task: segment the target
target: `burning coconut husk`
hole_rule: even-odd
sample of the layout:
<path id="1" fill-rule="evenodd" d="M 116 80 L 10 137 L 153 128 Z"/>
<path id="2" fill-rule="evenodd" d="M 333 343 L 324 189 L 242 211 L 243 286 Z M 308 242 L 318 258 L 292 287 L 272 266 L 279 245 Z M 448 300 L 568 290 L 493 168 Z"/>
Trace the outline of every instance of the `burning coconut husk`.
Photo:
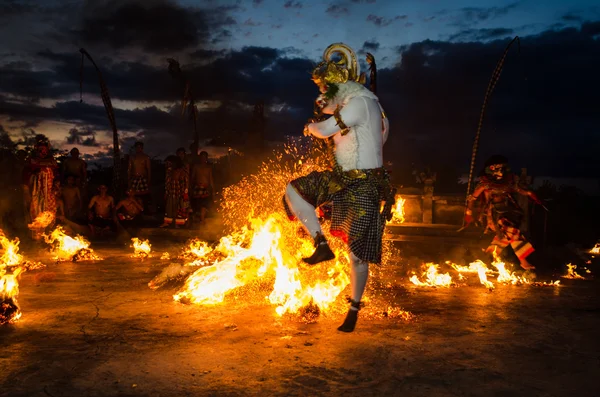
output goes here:
<path id="1" fill-rule="evenodd" d="M 136 258 L 145 259 L 151 257 L 151 245 L 149 240 L 142 240 L 136 237 L 131 239 L 132 243 L 131 247 L 135 248 L 134 249 L 134 254 L 131 255 L 131 257 Z"/>
<path id="2" fill-rule="evenodd" d="M 42 232 L 55 221 L 55 213 L 48 211 L 44 211 L 39 214 L 33 221 L 31 224 L 28 224 L 28 228 L 33 231 L 41 233 Z"/>
<path id="3" fill-rule="evenodd" d="M 600 255 L 600 242 L 597 242 L 594 246 L 594 247 L 590 249 L 589 253 L 593 255 Z"/>
<path id="4" fill-rule="evenodd" d="M 326 157 L 312 156 L 301 145 L 286 145 L 284 151 L 275 153 L 273 158 L 263 163 L 258 172 L 245 177 L 238 183 L 224 189 L 220 211 L 228 233 L 214 245 L 194 239 L 180 257 L 186 264 L 180 267 L 170 266 L 159 279 L 151 282 L 151 287 L 159 285 L 161 280 L 178 277 L 189 268 L 197 267 L 187 278 L 184 285 L 174 296 L 174 300 L 184 303 L 208 305 L 220 304 L 230 297 L 244 296 L 244 302 L 252 297 L 260 301 L 266 296 L 267 301 L 274 306 L 276 315 L 295 315 L 307 321 L 314 321 L 318 316 L 347 311 L 347 303 L 340 295 L 350 282 L 348 273 L 349 261 L 344 243 L 331 237 L 330 244 L 337 258 L 314 267 L 302 265 L 301 258 L 310 255 L 314 249 L 312 239 L 300 232 L 300 225 L 287 219 L 281 201 L 288 181 L 313 171 L 322 170 L 327 166 Z M 387 304 L 377 312 L 392 311 Z"/>
<path id="5" fill-rule="evenodd" d="M 93 260 L 103 260 L 99 256 L 95 254 L 93 250 L 89 248 L 90 244 L 85 238 L 79 235 L 72 237 L 68 236 L 64 231 L 60 225 L 49 235 L 43 235 L 46 243 L 51 245 L 51 252 L 54 256 L 54 260 L 58 261 L 71 261 L 75 262 Z"/>

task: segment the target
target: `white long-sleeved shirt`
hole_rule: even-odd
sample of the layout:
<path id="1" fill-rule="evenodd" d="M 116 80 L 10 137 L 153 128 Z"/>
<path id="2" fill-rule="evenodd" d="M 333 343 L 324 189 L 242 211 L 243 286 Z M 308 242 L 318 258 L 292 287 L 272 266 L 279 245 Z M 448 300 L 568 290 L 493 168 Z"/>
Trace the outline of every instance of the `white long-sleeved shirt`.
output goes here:
<path id="1" fill-rule="evenodd" d="M 324 139 L 332 136 L 335 144 L 335 153 L 338 164 L 346 171 L 353 169 L 369 169 L 378 168 L 383 165 L 382 150 L 389 132 L 389 120 L 383 117 L 383 110 L 377 100 L 367 96 L 354 96 L 340 111 L 340 116 L 345 125 L 350 128 L 349 133 L 342 137 L 340 128 L 334 116 L 318 123 L 312 123 L 307 126 L 309 132 L 316 137 Z"/>

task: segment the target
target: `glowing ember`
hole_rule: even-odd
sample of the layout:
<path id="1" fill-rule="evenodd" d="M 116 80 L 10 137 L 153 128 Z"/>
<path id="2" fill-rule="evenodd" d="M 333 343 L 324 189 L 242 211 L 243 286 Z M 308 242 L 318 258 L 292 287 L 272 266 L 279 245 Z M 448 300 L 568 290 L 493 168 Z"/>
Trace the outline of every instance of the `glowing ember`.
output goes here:
<path id="1" fill-rule="evenodd" d="M 575 271 L 577 268 L 577 266 L 569 263 L 568 265 L 567 263 L 567 274 L 563 276 L 562 277 L 562 278 L 571 279 L 584 279 L 586 278 L 580 275 Z"/>
<path id="2" fill-rule="evenodd" d="M 151 256 L 150 251 L 151 253 L 151 245 L 148 240 L 141 240 L 136 237 L 131 239 L 132 243 L 132 247 L 134 248 L 134 254 L 130 255 L 134 258 L 139 258 L 143 259 L 147 258 Z"/>
<path id="3" fill-rule="evenodd" d="M 90 244 L 86 239 L 79 235 L 72 237 L 66 235 L 62 227 L 58 226 L 50 235 L 44 235 L 45 242 L 53 246 L 51 251 L 56 261 L 70 261 L 101 260 L 101 258 L 94 253 L 92 249 L 89 248 Z"/>
<path id="4" fill-rule="evenodd" d="M 163 260 L 170 260 L 170 254 L 168 252 L 164 252 L 161 256 L 160 259 Z"/>
<path id="5" fill-rule="evenodd" d="M 31 224 L 28 224 L 28 228 L 31 230 L 42 230 L 44 229 L 54 222 L 55 218 L 55 217 L 54 213 L 47 211 L 40 213 L 34 220 Z"/>
<path id="6" fill-rule="evenodd" d="M 449 273 L 441 274 L 438 273 L 438 269 L 439 265 L 431 263 L 424 265 L 428 268 L 422 275 L 425 281 L 420 281 L 416 275 L 411 276 L 409 280 L 415 285 L 420 286 L 425 286 L 434 287 L 438 286 L 445 287 L 449 287 L 453 284 L 452 279 Z"/>
<path id="7" fill-rule="evenodd" d="M 393 207 L 392 208 L 392 219 L 387 223 L 394 223 L 398 224 L 406 222 L 405 221 L 405 211 L 404 209 L 405 201 L 407 201 L 400 196 L 396 196 L 396 201 Z"/>

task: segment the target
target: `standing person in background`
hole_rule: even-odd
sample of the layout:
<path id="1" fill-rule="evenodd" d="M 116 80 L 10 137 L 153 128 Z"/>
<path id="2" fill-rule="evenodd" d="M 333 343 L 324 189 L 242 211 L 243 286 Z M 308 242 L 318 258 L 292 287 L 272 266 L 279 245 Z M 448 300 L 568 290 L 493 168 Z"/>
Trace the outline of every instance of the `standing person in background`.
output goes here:
<path id="1" fill-rule="evenodd" d="M 82 191 L 84 190 L 87 180 L 87 166 L 86 162 L 79 157 L 80 153 L 77 148 L 73 148 L 70 152 L 71 156 L 65 159 L 62 165 L 62 181 L 65 182 L 69 176 L 73 176 L 75 179 L 75 185 Z"/>
<path id="2" fill-rule="evenodd" d="M 34 155 L 30 159 L 27 165 L 28 175 L 30 175 L 28 184 L 31 195 L 30 212 L 30 216 L 33 221 L 44 212 L 56 213 L 56 199 L 55 192 L 53 191 L 55 175 L 58 165 L 52 156 L 49 143 L 46 139 L 41 139 L 36 142 Z M 34 233 L 33 238 L 37 240 L 41 238 L 40 234 Z"/>
<path id="3" fill-rule="evenodd" d="M 188 194 L 189 180 L 188 173 L 185 172 L 184 164 L 180 157 L 170 155 L 165 161 L 166 170 L 165 191 L 165 213 L 164 222 L 161 227 L 167 227 L 171 226 L 178 228 L 184 225 L 187 221 L 189 213 L 189 199 Z"/>
<path id="4" fill-rule="evenodd" d="M 200 162 L 194 165 L 192 171 L 192 189 L 194 218 L 196 218 L 200 223 L 204 222 L 208 210 L 212 201 L 215 189 L 214 186 L 212 167 L 208 162 L 208 154 L 205 150 L 200 153 Z"/>
<path id="5" fill-rule="evenodd" d="M 128 189 L 133 189 L 135 195 L 141 197 L 145 204 L 149 201 L 151 178 L 151 165 L 149 156 L 144 153 L 144 144 L 139 141 L 135 143 L 135 154 L 130 157 L 128 168 Z"/>

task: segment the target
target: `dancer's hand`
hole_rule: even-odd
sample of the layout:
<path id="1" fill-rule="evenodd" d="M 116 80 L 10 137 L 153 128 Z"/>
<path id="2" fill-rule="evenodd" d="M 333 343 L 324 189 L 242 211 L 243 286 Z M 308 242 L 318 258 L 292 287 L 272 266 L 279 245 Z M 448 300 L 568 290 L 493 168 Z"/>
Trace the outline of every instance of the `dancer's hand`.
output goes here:
<path id="1" fill-rule="evenodd" d="M 531 200 L 536 204 L 541 205 L 543 205 L 543 203 L 534 192 L 528 192 L 528 195 Z"/>

